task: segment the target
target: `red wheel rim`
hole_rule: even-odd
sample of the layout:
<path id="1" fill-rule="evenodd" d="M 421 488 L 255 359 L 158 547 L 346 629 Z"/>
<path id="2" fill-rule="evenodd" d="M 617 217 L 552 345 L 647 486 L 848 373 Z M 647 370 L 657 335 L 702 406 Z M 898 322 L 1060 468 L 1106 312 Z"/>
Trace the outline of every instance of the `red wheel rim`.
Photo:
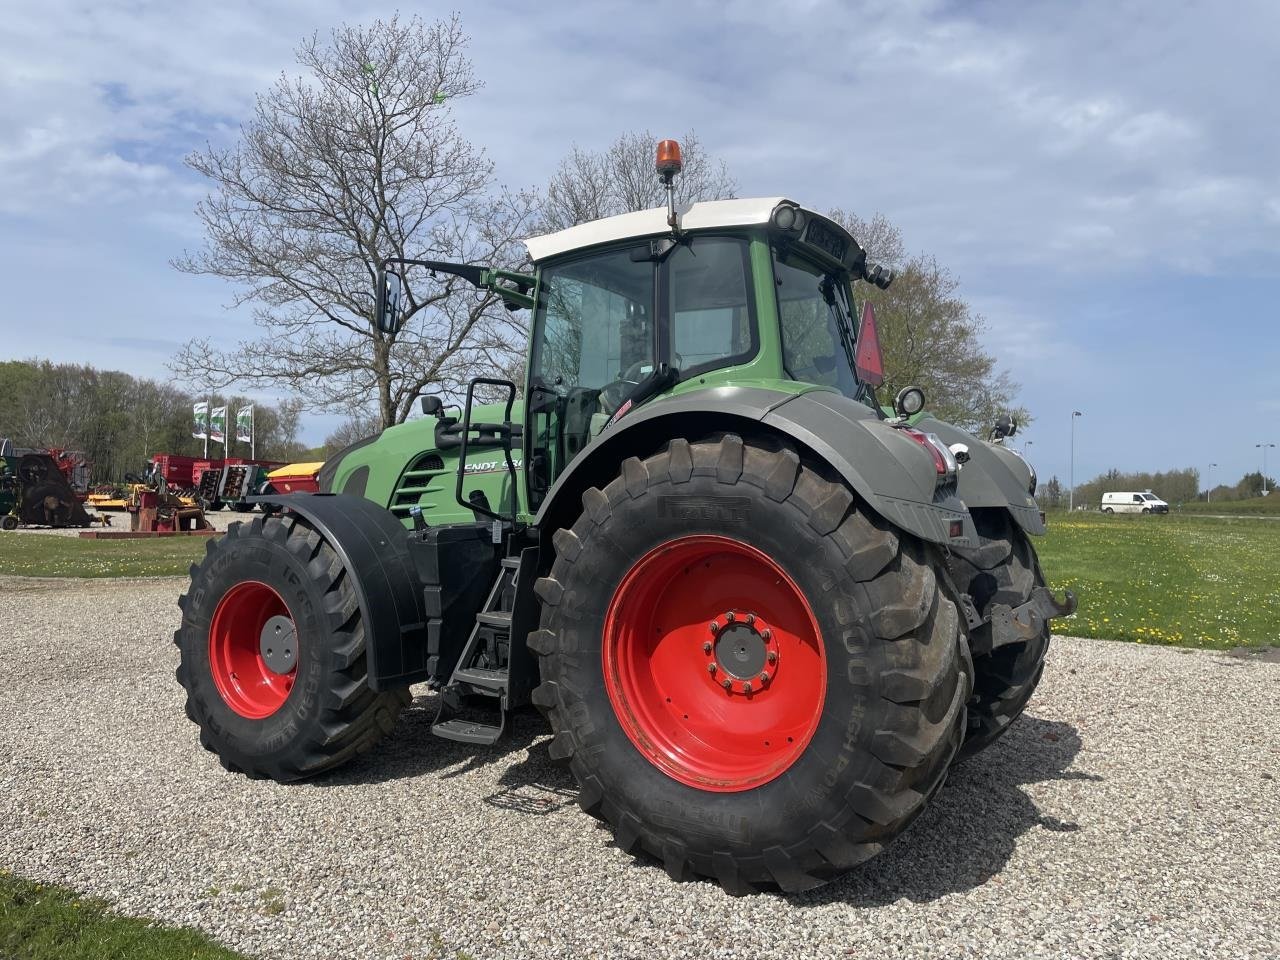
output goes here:
<path id="1" fill-rule="evenodd" d="M 260 581 L 246 581 L 234 585 L 220 600 L 212 618 L 209 635 L 209 661 L 214 682 L 221 697 L 236 714 L 249 719 L 263 719 L 277 712 L 287 699 L 296 679 L 298 654 L 295 628 L 286 604 L 275 589 Z"/>
<path id="2" fill-rule="evenodd" d="M 700 535 L 671 540 L 646 554 L 626 574 L 610 602 L 604 626 L 603 663 L 606 689 L 617 718 L 635 747 L 663 772 L 686 785 L 717 792 L 740 792 L 770 781 L 788 769 L 806 749 L 821 716 L 826 687 L 826 665 L 821 635 L 811 608 L 797 584 L 768 556 L 744 542 L 720 536 Z"/>

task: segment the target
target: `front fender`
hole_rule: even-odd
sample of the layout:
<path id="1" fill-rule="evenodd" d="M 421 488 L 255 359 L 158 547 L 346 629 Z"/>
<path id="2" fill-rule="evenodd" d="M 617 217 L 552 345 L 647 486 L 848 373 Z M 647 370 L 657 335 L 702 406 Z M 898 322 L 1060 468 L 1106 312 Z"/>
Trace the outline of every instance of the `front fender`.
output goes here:
<path id="1" fill-rule="evenodd" d="M 425 619 L 422 592 L 408 547 L 406 530 L 391 512 L 363 497 L 345 494 L 294 493 L 247 498 L 253 502 L 290 511 L 304 518 L 333 547 L 350 578 L 366 628 L 366 650 L 369 686 L 375 690 L 395 689 L 427 678 Z"/>
<path id="2" fill-rule="evenodd" d="M 983 441 L 953 425 L 930 417 L 924 417 L 917 424 L 918 429 L 935 433 L 948 444 L 963 443 L 969 448 L 970 459 L 960 470 L 958 494 L 968 508 L 1005 508 L 1024 531 L 1036 535 L 1046 533 L 1046 527 L 1041 517 L 1038 505 L 1030 493 L 1031 470 L 1021 458 L 1006 448 Z"/>

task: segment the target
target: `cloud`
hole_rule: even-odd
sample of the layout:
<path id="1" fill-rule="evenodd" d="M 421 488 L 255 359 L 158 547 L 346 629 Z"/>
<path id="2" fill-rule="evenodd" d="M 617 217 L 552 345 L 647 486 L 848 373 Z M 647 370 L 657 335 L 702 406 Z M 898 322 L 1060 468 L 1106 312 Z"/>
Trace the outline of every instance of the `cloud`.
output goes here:
<path id="1" fill-rule="evenodd" d="M 924 0 L 906 3 L 811 1 L 785 7 L 738 0 L 712 5 L 655 1 L 641 15 L 629 4 L 543 5 L 535 18 L 515 1 L 468 4 L 463 13 L 483 91 L 451 106 L 461 127 L 495 159 L 500 180 L 515 187 L 542 184 L 572 142 L 600 148 L 624 130 L 697 131 L 705 145 L 727 161 L 747 195 L 784 193 L 823 209 L 838 205 L 866 217 L 881 211 L 902 228 L 909 249 L 928 251 L 951 269 L 990 326 L 989 341 L 1039 404 L 1057 402 L 1041 379 L 1101 381 L 1109 367 L 1148 363 L 1141 343 L 1096 346 L 1114 318 L 1151 313 L 1141 301 L 1102 304 L 1104 297 L 1147 297 L 1157 288 L 1192 307 L 1204 283 L 1219 291 L 1237 275 L 1274 277 L 1280 266 L 1280 130 L 1256 106 L 1280 81 L 1280 64 L 1270 50 L 1280 26 L 1280 5 L 1239 3 L 1228 18 L 1088 0 L 1072 5 Z M 13 294 L 0 319 L 17 355 L 55 350 L 21 318 L 48 308 L 28 281 L 55 256 L 73 267 L 78 296 L 68 296 L 57 350 L 80 361 L 105 324 L 120 341 L 109 355 L 163 376 L 159 352 L 125 349 L 126 338 L 208 333 L 227 345 L 253 331 L 246 311 L 222 311 L 230 290 L 214 280 L 173 275 L 167 258 L 201 239 L 191 209 L 206 187 L 182 165 L 182 156 L 207 142 L 231 144 L 257 93 L 293 66 L 293 48 L 305 34 L 387 13 L 385 5 L 334 0 L 176 4 L 151 0 L 57 0 L 41 5 L 9 4 L 0 45 L 0 282 Z M 1258 324 L 1257 346 L 1275 345 L 1275 334 Z M 1247 324 L 1253 307 L 1246 302 L 1232 315 Z"/>

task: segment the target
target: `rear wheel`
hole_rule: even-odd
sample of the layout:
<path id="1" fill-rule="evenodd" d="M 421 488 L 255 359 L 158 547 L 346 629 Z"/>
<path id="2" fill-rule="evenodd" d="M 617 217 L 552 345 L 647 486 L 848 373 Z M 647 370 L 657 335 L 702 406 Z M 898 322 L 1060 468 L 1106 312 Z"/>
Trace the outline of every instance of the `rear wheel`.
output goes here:
<path id="1" fill-rule="evenodd" d="M 336 767 L 372 747 L 393 726 L 400 709 L 409 701 L 408 688 L 374 693 L 367 684 L 365 627 L 351 579 L 332 547 L 302 519 L 289 515 L 233 525 L 225 536 L 208 544 L 205 560 L 193 567 L 191 589 L 178 601 L 184 617 L 174 639 L 181 653 L 176 677 L 187 691 L 186 713 L 200 728 L 200 740 L 230 770 L 283 781 L 296 780 Z"/>
<path id="2" fill-rule="evenodd" d="M 978 549 L 955 550 L 950 570 L 958 588 L 970 594 L 977 609 L 985 618 L 995 603 L 1015 608 L 1029 599 L 1034 588 L 1045 583 L 1034 549 L 1025 533 L 1015 525 L 1004 509 L 975 509 L 972 513 L 981 540 Z M 959 757 L 973 756 L 1000 737 L 1025 708 L 1041 679 L 1051 631 L 1046 620 L 1039 635 L 1031 640 L 1003 646 L 987 654 L 974 657 L 974 696 L 968 706 L 968 730 Z M 974 631 L 975 646 L 982 650 L 989 641 L 990 623 Z"/>
<path id="3" fill-rule="evenodd" d="M 1103 512 L 1107 514 L 1114 514 L 1114 510 L 1109 507 L 1105 507 L 1107 508 L 1103 508 Z"/>
<path id="4" fill-rule="evenodd" d="M 537 589 L 544 603 L 541 629 L 529 636 L 544 678 L 533 697 L 555 729 L 551 755 L 568 761 L 581 787 L 580 804 L 612 825 L 620 848 L 659 857 L 672 877 L 709 876 L 737 894 L 768 884 L 791 890 L 811 889 L 873 855 L 906 827 L 941 784 L 962 736 L 971 682 L 967 647 L 956 606 L 941 592 L 924 546 L 860 509 L 847 488 L 802 464 L 794 450 L 761 446 L 732 435 L 691 444 L 680 439 L 647 460 L 629 459 L 606 489 L 588 489 L 576 524 L 555 534 L 556 561 Z"/>

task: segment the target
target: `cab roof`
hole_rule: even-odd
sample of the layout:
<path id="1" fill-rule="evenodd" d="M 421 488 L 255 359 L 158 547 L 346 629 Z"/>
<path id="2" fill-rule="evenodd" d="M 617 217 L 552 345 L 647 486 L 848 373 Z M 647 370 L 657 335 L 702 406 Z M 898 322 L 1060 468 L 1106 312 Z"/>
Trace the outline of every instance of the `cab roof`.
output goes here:
<path id="1" fill-rule="evenodd" d="M 659 207 L 642 211 L 627 213 L 585 223 L 552 233 L 524 240 L 531 260 L 535 263 L 572 251 L 633 238 L 651 237 L 669 232 L 666 207 Z M 762 225 L 768 223 L 775 207 L 781 203 L 795 203 L 780 196 L 771 197 L 702 201 L 677 208 L 681 229 L 689 231 Z"/>

